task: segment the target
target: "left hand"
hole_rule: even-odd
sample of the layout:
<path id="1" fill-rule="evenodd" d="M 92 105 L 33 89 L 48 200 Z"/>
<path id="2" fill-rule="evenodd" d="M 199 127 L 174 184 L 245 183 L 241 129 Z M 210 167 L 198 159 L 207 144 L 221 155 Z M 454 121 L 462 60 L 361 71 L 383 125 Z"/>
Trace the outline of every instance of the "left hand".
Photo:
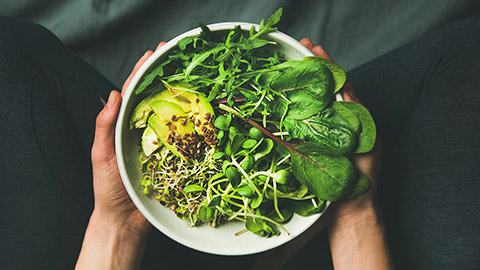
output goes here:
<path id="1" fill-rule="evenodd" d="M 127 88 L 133 77 L 139 69 L 154 52 L 149 49 L 140 59 L 136 64 L 132 72 L 124 83 L 121 94 L 116 91 L 111 91 L 108 101 L 106 105 L 97 117 L 96 122 L 95 138 L 91 153 L 92 159 L 95 205 L 94 214 L 111 223 L 129 227 L 131 230 L 140 234 L 145 234 L 150 230 L 151 226 L 135 206 L 128 195 L 123 185 L 120 175 L 116 159 L 114 138 L 115 132 L 115 125 L 123 96 Z M 166 43 L 162 42 L 158 45 L 157 49 Z"/>

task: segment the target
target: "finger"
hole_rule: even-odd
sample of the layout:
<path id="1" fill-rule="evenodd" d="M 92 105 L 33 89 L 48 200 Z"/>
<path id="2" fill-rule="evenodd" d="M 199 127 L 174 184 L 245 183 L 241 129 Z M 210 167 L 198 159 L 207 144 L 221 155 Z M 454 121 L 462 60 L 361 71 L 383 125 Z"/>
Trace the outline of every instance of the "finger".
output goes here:
<path id="1" fill-rule="evenodd" d="M 166 44 L 167 43 L 163 41 L 161 42 L 160 42 L 155 50 L 156 51 L 162 47 L 162 46 Z"/>
<path id="2" fill-rule="evenodd" d="M 137 72 L 140 68 L 145 62 L 153 53 L 153 51 L 149 50 L 145 52 L 145 53 L 138 61 L 135 65 L 131 73 L 127 79 L 126 80 L 122 88 L 122 89 L 121 95 L 123 96 L 124 95 L 126 90 L 132 79 Z"/>
<path id="3" fill-rule="evenodd" d="M 346 101 L 354 102 L 358 99 L 355 93 L 351 84 L 350 83 L 346 83 L 339 92 L 342 94 L 342 98 Z"/>
<path id="4" fill-rule="evenodd" d="M 314 46 L 313 42 L 308 38 L 304 38 L 300 40 L 301 45 L 302 44 L 310 50 L 312 50 L 312 49 Z"/>
<path id="5" fill-rule="evenodd" d="M 325 50 L 324 50 L 322 46 L 319 45 L 315 45 L 311 50 L 314 54 L 315 55 L 322 58 L 332 61 L 334 61 L 333 60 Z"/>
<path id="6" fill-rule="evenodd" d="M 96 119 L 96 125 L 94 143 L 92 149 L 92 160 L 94 163 L 109 160 L 115 156 L 114 141 L 115 125 L 119 110 L 122 98 L 118 91 L 111 91 L 108 101 L 106 105 L 99 114 Z"/>
<path id="7" fill-rule="evenodd" d="M 365 107 L 365 106 L 360 100 L 356 94 L 351 83 L 346 83 L 342 88 L 340 91 L 341 94 L 343 99 L 346 101 L 357 103 Z"/>

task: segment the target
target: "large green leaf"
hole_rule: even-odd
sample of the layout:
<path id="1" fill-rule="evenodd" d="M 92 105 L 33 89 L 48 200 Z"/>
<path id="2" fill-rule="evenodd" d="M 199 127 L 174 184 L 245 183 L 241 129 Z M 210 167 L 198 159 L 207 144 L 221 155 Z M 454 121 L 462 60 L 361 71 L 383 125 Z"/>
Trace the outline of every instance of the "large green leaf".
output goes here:
<path id="1" fill-rule="evenodd" d="M 289 102 L 287 116 L 296 119 L 304 119 L 313 115 L 321 111 L 331 103 L 335 84 L 331 73 L 321 62 L 307 61 L 290 60 L 276 66 L 277 68 L 288 67 L 280 71 L 265 74 L 264 78 L 271 88 L 286 95 Z"/>
<path id="2" fill-rule="evenodd" d="M 340 102 L 334 102 L 331 108 L 335 113 L 338 116 L 345 122 L 354 130 L 356 134 L 360 134 L 361 130 L 362 129 L 360 120 L 358 118 L 354 112 Z"/>
<path id="3" fill-rule="evenodd" d="M 302 60 L 307 61 L 314 61 L 319 62 L 326 66 L 329 69 L 332 74 L 335 84 L 334 93 L 338 92 L 343 86 L 345 84 L 346 80 L 346 74 L 343 68 L 339 65 L 334 62 L 328 60 L 320 57 L 306 57 Z"/>
<path id="4" fill-rule="evenodd" d="M 358 145 L 354 152 L 355 153 L 365 153 L 370 151 L 373 147 L 375 143 L 376 137 L 376 127 L 374 121 L 369 112 L 365 107 L 359 104 L 351 102 L 341 101 L 336 101 L 334 104 L 334 108 L 337 110 L 349 111 L 357 116 L 361 126 L 361 131 L 358 138 Z"/>
<path id="5" fill-rule="evenodd" d="M 284 120 L 284 124 L 289 134 L 294 138 L 302 139 L 314 143 L 321 148 L 324 153 L 337 154 L 348 154 L 354 151 L 357 146 L 357 134 L 350 126 L 349 122 L 345 120 L 330 107 L 323 112 L 302 120 L 287 118 Z"/>
<path id="6" fill-rule="evenodd" d="M 347 197 L 351 192 L 357 180 L 357 171 L 349 159 L 342 155 L 330 156 L 322 154 L 318 152 L 313 152 L 310 144 L 306 143 L 299 146 L 296 151 L 290 150 L 291 156 L 293 173 L 299 182 L 305 185 L 320 199 L 334 201 Z M 308 155 L 304 154 L 299 153 L 308 153 Z"/>

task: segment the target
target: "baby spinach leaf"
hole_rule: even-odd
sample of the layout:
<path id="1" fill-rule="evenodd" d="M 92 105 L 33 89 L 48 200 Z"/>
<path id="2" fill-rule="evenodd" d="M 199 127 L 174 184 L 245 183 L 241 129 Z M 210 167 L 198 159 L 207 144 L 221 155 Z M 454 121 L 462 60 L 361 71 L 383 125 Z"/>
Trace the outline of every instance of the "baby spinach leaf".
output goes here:
<path id="1" fill-rule="evenodd" d="M 285 127 L 289 134 L 294 138 L 302 139 L 308 142 L 315 143 L 317 148 L 321 148 L 324 153 L 337 154 L 344 154 L 351 153 L 355 148 L 357 144 L 357 134 L 347 126 L 342 124 L 337 121 L 332 120 L 332 118 L 323 114 L 317 114 L 306 119 L 300 120 L 289 118 L 285 118 L 284 123 Z"/>
<path id="2" fill-rule="evenodd" d="M 344 198 L 351 193 L 357 179 L 357 171 L 348 158 L 342 155 L 328 156 L 318 152 L 312 151 L 311 144 L 305 143 L 297 147 L 296 151 L 290 150 L 292 157 L 292 169 L 295 176 L 299 182 L 307 186 L 311 192 L 315 194 L 318 199 L 334 201 Z"/>
<path id="3" fill-rule="evenodd" d="M 368 178 L 362 172 L 358 171 L 359 178 L 358 178 L 357 182 L 354 187 L 352 193 L 347 197 L 350 199 L 356 198 L 357 197 L 368 191 L 368 190 L 370 187 L 370 182 Z"/>
<path id="4" fill-rule="evenodd" d="M 305 61 L 314 61 L 319 62 L 326 66 L 330 71 L 332 74 L 333 78 L 335 82 L 334 93 L 338 92 L 343 86 L 345 84 L 346 80 L 346 74 L 343 68 L 339 65 L 334 62 L 328 60 L 320 57 L 306 57 L 302 60 Z"/>
<path id="5" fill-rule="evenodd" d="M 354 152 L 355 153 L 365 153 L 370 151 L 373 147 L 375 143 L 376 137 L 376 127 L 374 121 L 369 112 L 365 107 L 359 104 L 351 102 L 341 101 L 337 101 L 333 104 L 337 110 L 341 107 L 344 111 L 348 110 L 355 114 L 359 120 L 361 125 L 361 131 L 358 138 L 358 145 Z"/>
<path id="6" fill-rule="evenodd" d="M 335 84 L 331 72 L 322 63 L 314 61 L 308 61 L 290 60 L 276 66 L 278 68 L 287 67 L 281 71 L 266 73 L 264 78 L 272 89 L 285 94 L 290 102 L 288 105 L 287 117 L 297 119 L 305 119 L 321 111 L 328 106 L 331 101 Z"/>
<path id="7" fill-rule="evenodd" d="M 348 123 L 349 126 L 354 130 L 356 134 L 360 134 L 362 128 L 361 125 L 360 121 L 356 115 L 355 113 L 340 102 L 334 102 L 331 108 L 337 116 L 338 116 L 342 119 L 337 119 L 337 117 L 333 116 L 332 117 L 336 118 L 335 121 L 343 121 L 344 123 Z"/>

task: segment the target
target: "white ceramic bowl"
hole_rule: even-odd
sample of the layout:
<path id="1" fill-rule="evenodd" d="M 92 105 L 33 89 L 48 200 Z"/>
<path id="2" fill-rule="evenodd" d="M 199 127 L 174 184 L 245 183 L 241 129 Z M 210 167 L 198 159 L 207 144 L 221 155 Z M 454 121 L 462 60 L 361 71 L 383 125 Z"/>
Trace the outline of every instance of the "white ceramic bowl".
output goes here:
<path id="1" fill-rule="evenodd" d="M 298 236 L 318 220 L 321 214 L 304 217 L 295 215 L 289 222 L 284 225 L 291 235 L 281 231 L 281 235 L 268 238 L 261 237 L 249 232 L 236 236 L 234 234 L 244 229 L 245 225 L 241 222 L 231 222 L 221 225 L 216 228 L 210 228 L 207 224 L 196 227 L 190 227 L 187 221 L 179 220 L 172 211 L 163 206 L 152 196 L 143 195 L 143 188 L 140 183 L 142 178 L 139 170 L 138 151 L 137 143 L 141 136 L 141 132 L 137 130 L 130 130 L 128 125 L 131 112 L 143 97 L 135 95 L 133 90 L 149 69 L 162 61 L 163 57 L 176 47 L 179 40 L 187 36 L 197 35 L 202 31 L 199 27 L 178 36 L 170 41 L 159 49 L 146 61 L 133 78 L 124 96 L 116 126 L 116 136 L 115 141 L 118 164 L 123 182 L 128 193 L 135 205 L 153 226 L 172 239 L 188 247 L 207 253 L 222 255 L 244 255 L 262 252 L 279 246 Z M 278 51 L 286 57 L 292 59 L 302 59 L 306 56 L 314 56 L 309 50 L 293 38 L 283 33 L 277 31 L 268 34 L 268 38 L 278 43 Z M 211 31 L 229 30 L 239 24 L 243 30 L 249 30 L 252 25 L 258 29 L 258 25 L 247 23 L 233 22 L 227 22 L 208 25 Z"/>

